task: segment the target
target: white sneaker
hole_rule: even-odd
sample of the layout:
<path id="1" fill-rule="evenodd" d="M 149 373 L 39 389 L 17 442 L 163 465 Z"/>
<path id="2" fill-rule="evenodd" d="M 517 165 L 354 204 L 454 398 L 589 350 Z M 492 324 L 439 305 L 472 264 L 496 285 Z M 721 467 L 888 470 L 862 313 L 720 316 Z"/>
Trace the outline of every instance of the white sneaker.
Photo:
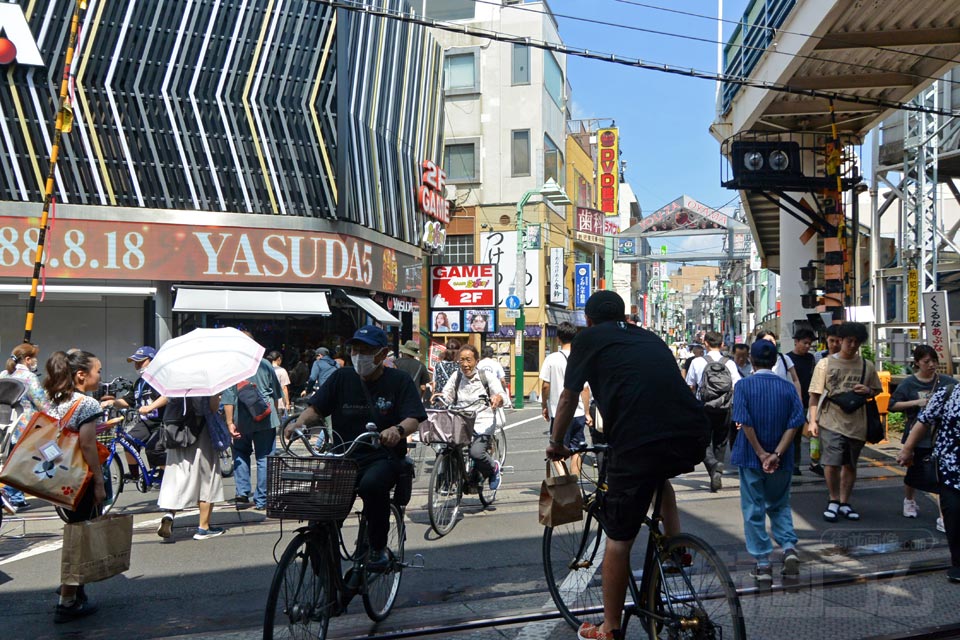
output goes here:
<path id="1" fill-rule="evenodd" d="M 902 516 L 908 518 L 917 518 L 919 514 L 918 506 L 915 500 L 905 499 L 903 501 Z"/>
<path id="2" fill-rule="evenodd" d="M 946 533 L 943 519 L 942 517 L 938 517 L 936 521 L 936 530 L 939 532 Z"/>

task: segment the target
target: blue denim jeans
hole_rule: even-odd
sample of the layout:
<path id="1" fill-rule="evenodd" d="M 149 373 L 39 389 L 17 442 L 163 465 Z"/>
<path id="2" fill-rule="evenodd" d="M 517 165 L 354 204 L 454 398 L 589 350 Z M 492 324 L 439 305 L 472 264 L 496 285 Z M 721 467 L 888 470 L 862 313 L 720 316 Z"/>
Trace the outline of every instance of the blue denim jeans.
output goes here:
<path id="1" fill-rule="evenodd" d="M 773 538 L 784 550 L 796 547 L 798 539 L 794 530 L 790 500 L 792 473 L 790 469 L 782 469 L 770 474 L 766 473 L 761 469 L 739 467 L 741 505 L 744 521 L 744 529 L 747 551 L 761 564 L 769 563 L 769 557 L 773 549 L 771 538 L 766 531 L 766 519 L 769 517 Z"/>
<path id="2" fill-rule="evenodd" d="M 267 429 L 243 436 L 233 441 L 233 448 L 235 467 L 235 479 L 237 495 L 251 495 L 251 455 L 255 453 L 257 472 L 257 486 L 253 496 L 255 506 L 263 508 L 266 504 L 266 492 L 267 456 L 274 451 L 276 435 L 275 429 Z"/>

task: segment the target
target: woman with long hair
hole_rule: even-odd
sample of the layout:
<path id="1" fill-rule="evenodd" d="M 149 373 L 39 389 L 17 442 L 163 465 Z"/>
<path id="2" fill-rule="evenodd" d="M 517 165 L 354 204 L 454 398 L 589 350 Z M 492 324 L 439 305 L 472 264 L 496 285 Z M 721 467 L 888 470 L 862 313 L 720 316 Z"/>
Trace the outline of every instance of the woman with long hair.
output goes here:
<path id="1" fill-rule="evenodd" d="M 440 362 L 435 365 L 432 393 L 441 393 L 449 379 L 459 368 L 457 361 L 461 347 L 460 341 L 455 339 L 451 339 L 446 342 L 446 349 Z"/>
<path id="2" fill-rule="evenodd" d="M 0 373 L 0 378 L 7 377 L 18 379 L 26 385 L 26 392 L 20 400 L 19 414 L 13 428 L 10 444 L 11 448 L 17 441 L 37 410 L 49 414 L 53 410 L 35 373 L 38 367 L 39 347 L 30 343 L 22 343 L 14 348 L 6 364 L 6 369 Z M 12 512 L 29 508 L 23 492 L 11 487 L 4 487 L 3 494 L 4 506 Z"/>
<path id="3" fill-rule="evenodd" d="M 83 457 L 93 476 L 92 482 L 88 484 L 74 511 L 65 511 L 69 522 L 82 522 L 100 516 L 100 507 L 106 495 L 103 473 L 96 444 L 96 426 L 102 414 L 100 403 L 86 394 L 97 389 L 100 382 L 101 362 L 94 354 L 74 348 L 69 352 L 58 351 L 52 354 L 46 363 L 47 376 L 43 384 L 51 410 L 50 415 L 64 422 L 63 428 L 78 432 L 79 444 Z M 83 586 L 60 584 L 59 601 L 54 612 L 54 623 L 61 623 L 88 616 L 96 612 L 99 607 L 88 600 Z"/>
<path id="4" fill-rule="evenodd" d="M 446 312 L 440 311 L 434 315 L 434 332 L 451 332 L 451 328 Z"/>

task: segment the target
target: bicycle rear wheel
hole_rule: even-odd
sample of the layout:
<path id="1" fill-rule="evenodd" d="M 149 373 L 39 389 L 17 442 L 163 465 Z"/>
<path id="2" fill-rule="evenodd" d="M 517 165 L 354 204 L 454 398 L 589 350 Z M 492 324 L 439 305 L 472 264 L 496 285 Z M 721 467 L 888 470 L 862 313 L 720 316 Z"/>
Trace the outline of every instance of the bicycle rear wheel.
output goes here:
<path id="1" fill-rule="evenodd" d="M 647 607 L 656 614 L 657 618 L 647 617 L 646 624 L 650 638 L 691 639 L 746 639 L 743 614 L 734 584 L 726 567 L 709 545 L 698 537 L 686 533 L 668 538 L 649 583 L 645 601 Z"/>
<path id="2" fill-rule="evenodd" d="M 576 630 L 584 621 L 599 624 L 603 621 L 602 605 L 601 570 L 604 555 L 606 538 L 598 521 L 588 513 L 583 521 L 552 527 L 545 527 L 542 542 L 542 558 L 548 589 L 560 613 L 570 626 Z M 600 608 L 598 613 L 585 613 L 584 610 Z"/>
<path id="3" fill-rule="evenodd" d="M 309 639 L 322 640 L 326 637 L 331 609 L 329 604 L 331 580 L 328 567 L 315 543 L 312 534 L 300 533 L 289 544 L 281 557 L 274 574 L 267 600 L 264 621 L 263 640 L 288 639 L 304 640 Z"/>
<path id="4" fill-rule="evenodd" d="M 103 472 L 106 495 L 101 507 L 101 514 L 105 514 L 111 511 L 122 491 L 124 482 L 123 477 L 123 471 L 119 456 L 115 456 L 110 462 L 103 465 L 102 474 Z M 55 511 L 62 521 L 66 523 L 71 521 L 67 515 L 66 510 L 61 507 L 55 507 Z M 88 486 L 86 490 L 93 491 L 92 482 Z"/>
<path id="5" fill-rule="evenodd" d="M 391 558 L 390 564 L 386 571 L 378 572 L 364 571 L 364 583 L 363 604 L 368 617 L 375 622 L 381 622 L 388 616 L 397 598 L 402 575 L 404 556 L 405 530 L 402 512 L 395 506 L 390 504 L 390 520 L 387 543 L 387 548 Z"/>
<path id="6" fill-rule="evenodd" d="M 431 476 L 430 493 L 428 499 L 428 510 L 432 529 L 440 536 L 444 536 L 453 529 L 458 519 L 463 491 L 463 475 L 456 459 L 458 452 L 454 449 L 447 449 L 440 454 L 435 461 Z"/>

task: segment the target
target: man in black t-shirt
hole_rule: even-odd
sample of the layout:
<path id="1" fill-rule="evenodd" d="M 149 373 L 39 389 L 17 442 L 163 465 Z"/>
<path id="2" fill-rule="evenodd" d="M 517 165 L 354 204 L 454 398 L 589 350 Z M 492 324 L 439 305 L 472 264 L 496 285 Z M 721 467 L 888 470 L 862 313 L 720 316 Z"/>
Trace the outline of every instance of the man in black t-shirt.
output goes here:
<path id="1" fill-rule="evenodd" d="M 367 519 L 370 547 L 367 568 L 385 567 L 390 563 L 386 547 L 389 525 L 390 492 L 397 482 L 406 453 L 406 436 L 414 432 L 426 416 L 418 390 L 410 376 L 400 370 L 384 368 L 383 364 L 388 352 L 388 339 L 383 330 L 370 324 L 360 328 L 347 343 L 354 367 L 337 369 L 310 399 L 310 405 L 287 430 L 320 422 L 324 416 L 332 416 L 333 428 L 344 442 L 349 442 L 366 431 L 366 424 L 373 422 L 380 433 L 381 448 L 359 446 L 352 455 L 359 465 L 357 491 L 363 502 L 363 513 Z"/>
<path id="2" fill-rule="evenodd" d="M 795 365 L 795 370 L 800 385 L 802 405 L 805 409 L 809 404 L 809 388 L 815 366 L 819 359 L 810 349 L 817 335 L 810 329 L 800 328 L 793 337 L 794 343 L 794 349 L 788 355 Z M 793 475 L 798 476 L 802 475 L 800 467 L 803 429 L 797 429 L 794 439 L 794 466 Z"/>
<path id="3" fill-rule="evenodd" d="M 588 299 L 585 311 L 589 325 L 573 341 L 547 455 L 552 461 L 569 457 L 570 452 L 563 444 L 566 428 L 571 423 L 579 394 L 587 381 L 603 418 L 605 435 L 609 446 L 608 489 L 602 509 L 607 537 L 602 573 L 604 622 L 598 631 L 609 634 L 619 629 L 628 577 L 630 551 L 655 491 L 663 480 L 690 471 L 703 460 L 710 433 L 710 425 L 701 405 L 680 376 L 667 374 L 675 361 L 671 352 L 663 341 L 651 332 L 624 322 L 624 302 L 617 293 L 599 290 Z M 586 624 L 580 628 L 582 633 L 597 633 L 593 625 Z"/>

